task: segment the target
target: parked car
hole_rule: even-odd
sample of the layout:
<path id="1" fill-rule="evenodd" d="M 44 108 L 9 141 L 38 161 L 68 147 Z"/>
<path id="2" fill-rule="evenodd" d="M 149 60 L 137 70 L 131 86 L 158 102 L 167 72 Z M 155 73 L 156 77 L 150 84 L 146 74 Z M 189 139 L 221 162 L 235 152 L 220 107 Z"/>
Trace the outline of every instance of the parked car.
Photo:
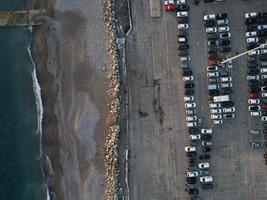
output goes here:
<path id="1" fill-rule="evenodd" d="M 245 16 L 245 18 L 256 18 L 258 14 L 257 12 L 249 12 L 251 13 L 246 13 Z"/>
<path id="2" fill-rule="evenodd" d="M 222 39 L 226 38 L 230 38 L 231 37 L 231 33 L 227 32 L 228 33 L 220 33 L 219 37 Z"/>
<path id="3" fill-rule="evenodd" d="M 220 40 L 219 43 L 219 45 L 224 46 L 230 45 L 231 44 L 230 40 Z"/>
<path id="4" fill-rule="evenodd" d="M 185 96 L 184 99 L 185 103 L 186 102 L 194 101 L 194 96 Z"/>
<path id="5" fill-rule="evenodd" d="M 217 32 L 217 28 L 215 27 L 210 27 L 206 28 L 206 33 L 209 33 L 207 34 L 212 33 L 216 33 Z"/>
<path id="6" fill-rule="evenodd" d="M 260 104 L 260 99 L 248 99 L 248 104 Z"/>
<path id="7" fill-rule="evenodd" d="M 223 120 L 213 120 L 213 124 L 215 125 L 219 125 L 223 124 Z"/>
<path id="8" fill-rule="evenodd" d="M 250 32 L 246 32 L 245 36 L 246 34 L 246 37 L 256 37 L 257 35 L 257 31 L 252 31 Z"/>
<path id="9" fill-rule="evenodd" d="M 194 88 L 194 86 L 195 86 L 193 82 L 187 82 L 189 83 L 185 83 L 184 87 L 187 88 Z"/>
<path id="10" fill-rule="evenodd" d="M 206 183 L 213 182 L 213 177 L 211 176 L 203 176 L 205 177 L 200 177 L 200 182 L 202 183 Z"/>
<path id="11" fill-rule="evenodd" d="M 228 19 L 219 19 L 221 20 L 217 20 L 217 25 L 220 26 L 227 25 L 229 23 Z"/>
<path id="12" fill-rule="evenodd" d="M 216 46 L 220 43 L 215 39 L 210 40 L 208 42 L 208 46 Z"/>
<path id="13" fill-rule="evenodd" d="M 216 15 L 215 14 L 211 14 L 210 15 L 206 15 L 202 18 L 206 21 L 209 20 L 215 20 L 216 19 Z"/>
<path id="14" fill-rule="evenodd" d="M 208 169 L 210 166 L 208 162 L 202 162 L 204 163 L 199 163 L 198 166 L 200 169 Z"/>
<path id="15" fill-rule="evenodd" d="M 225 113 L 227 114 L 223 114 L 223 118 L 226 119 L 230 119 L 235 118 L 235 114 L 233 113 Z"/>
<path id="16" fill-rule="evenodd" d="M 258 37 L 250 37 L 248 38 L 247 39 L 247 43 L 255 43 L 259 42 L 259 41 Z"/>
<path id="17" fill-rule="evenodd" d="M 219 19 L 226 19 L 228 15 L 226 14 L 228 13 L 220 13 L 216 15 L 216 19 L 218 20 Z"/>
<path id="18" fill-rule="evenodd" d="M 199 156 L 199 160 L 211 159 L 210 158 L 212 157 L 208 154 L 203 154 Z"/>
<path id="19" fill-rule="evenodd" d="M 183 76 L 183 81 L 193 81 L 194 80 L 193 76 L 185 76 L 184 78 Z"/>
<path id="20" fill-rule="evenodd" d="M 209 106 L 209 108 L 213 109 L 214 108 L 219 108 L 223 105 L 220 103 L 210 103 Z"/>
<path id="21" fill-rule="evenodd" d="M 208 20 L 204 22 L 204 26 L 209 27 L 214 27 L 215 25 L 215 21 L 213 20 Z"/>
<path id="22" fill-rule="evenodd" d="M 228 113 L 235 112 L 235 107 L 232 107 L 228 108 L 223 108 L 223 113 Z"/>
<path id="23" fill-rule="evenodd" d="M 229 26 L 222 26 L 224 27 L 219 27 L 218 30 L 218 32 L 221 32 L 219 33 L 224 32 L 229 32 L 230 30 Z"/>
<path id="24" fill-rule="evenodd" d="M 261 116 L 262 115 L 261 111 L 254 111 L 250 112 L 250 114 L 252 117 L 257 116 Z"/>
<path id="25" fill-rule="evenodd" d="M 232 77 L 228 76 L 230 77 L 221 77 L 220 81 L 223 83 L 224 82 L 231 82 L 232 81 Z"/>
<path id="26" fill-rule="evenodd" d="M 180 24 L 187 24 L 189 22 L 189 18 L 187 17 L 182 17 L 177 19 L 179 25 Z"/>
<path id="27" fill-rule="evenodd" d="M 221 103 L 223 107 L 229 108 L 234 106 L 234 102 L 232 101 L 225 101 L 227 102 L 223 102 Z"/>
<path id="28" fill-rule="evenodd" d="M 248 110 L 251 111 L 260 111 L 261 107 L 258 105 L 250 105 L 252 106 L 248 106 Z"/>
<path id="29" fill-rule="evenodd" d="M 201 133 L 204 134 L 212 134 L 213 130 L 212 132 L 212 129 L 201 129 Z"/>
<path id="30" fill-rule="evenodd" d="M 231 47 L 221 47 L 220 50 L 220 52 L 230 52 L 231 51 Z"/>
<path id="31" fill-rule="evenodd" d="M 186 23 L 182 24 L 178 24 L 178 26 L 177 26 L 179 30 L 188 29 L 189 27 L 190 26 Z"/>
<path id="32" fill-rule="evenodd" d="M 219 75 L 219 73 L 217 72 L 208 72 L 207 75 L 207 77 L 218 77 Z"/>

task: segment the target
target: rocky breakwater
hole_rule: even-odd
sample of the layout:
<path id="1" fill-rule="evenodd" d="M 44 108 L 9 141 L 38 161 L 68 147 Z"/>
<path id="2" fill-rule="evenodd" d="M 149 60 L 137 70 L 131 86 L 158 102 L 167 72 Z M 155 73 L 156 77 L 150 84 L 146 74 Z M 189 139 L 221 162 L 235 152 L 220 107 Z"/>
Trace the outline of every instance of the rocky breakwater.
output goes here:
<path id="1" fill-rule="evenodd" d="M 108 94 L 110 98 L 109 109 L 109 113 L 107 117 L 107 121 L 110 126 L 107 133 L 104 151 L 105 172 L 106 182 L 105 197 L 107 200 L 122 199 L 121 194 L 121 188 L 119 178 L 118 155 L 119 138 L 120 130 L 119 122 L 120 112 L 120 90 L 119 57 L 119 53 L 118 48 L 116 43 L 116 39 L 118 35 L 116 24 L 114 0 L 104 0 L 104 18 L 108 33 L 109 39 L 109 48 L 108 50 L 111 56 L 112 62 L 110 69 L 108 89 Z"/>

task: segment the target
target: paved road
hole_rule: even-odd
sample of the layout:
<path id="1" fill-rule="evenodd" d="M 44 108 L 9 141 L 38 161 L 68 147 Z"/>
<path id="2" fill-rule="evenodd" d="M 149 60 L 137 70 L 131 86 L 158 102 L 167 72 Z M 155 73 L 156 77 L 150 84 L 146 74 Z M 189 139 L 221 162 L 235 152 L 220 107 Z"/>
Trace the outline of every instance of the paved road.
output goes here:
<path id="1" fill-rule="evenodd" d="M 186 164 L 185 160 L 184 147 L 188 142 L 188 134 L 185 127 L 184 105 L 183 100 L 183 83 L 178 63 L 177 48 L 177 23 L 175 13 L 162 13 L 162 18 L 150 18 L 149 1 L 132 0 L 133 30 L 127 42 L 127 58 L 130 96 L 129 100 L 130 150 L 130 166 L 129 183 L 131 200 L 185 200 L 188 196 L 184 190 Z M 245 57 L 236 62 L 236 66 L 233 72 L 233 82 L 235 89 L 232 99 L 236 102 L 237 116 L 235 120 L 229 121 L 219 128 L 215 128 L 214 139 L 214 149 L 211 161 L 211 171 L 215 181 L 215 189 L 208 191 L 201 191 L 200 196 L 207 200 L 260 200 L 267 199 L 267 171 L 263 163 L 262 152 L 252 152 L 249 146 L 249 138 L 248 131 L 250 127 L 257 127 L 256 121 L 249 118 L 246 104 L 247 98 L 246 66 Z M 240 4 L 243 0 L 227 0 L 226 2 L 215 4 L 202 4 L 190 7 L 190 48 L 195 79 L 197 84 L 196 93 L 198 115 L 204 118 L 205 125 L 210 126 L 208 110 L 206 83 L 206 43 L 202 18 L 205 13 L 228 12 L 231 30 L 233 37 L 232 41 L 234 51 L 242 52 L 245 48 L 245 29 L 243 16 L 246 11 L 260 11 L 267 2 L 263 0 L 253 1 Z"/>

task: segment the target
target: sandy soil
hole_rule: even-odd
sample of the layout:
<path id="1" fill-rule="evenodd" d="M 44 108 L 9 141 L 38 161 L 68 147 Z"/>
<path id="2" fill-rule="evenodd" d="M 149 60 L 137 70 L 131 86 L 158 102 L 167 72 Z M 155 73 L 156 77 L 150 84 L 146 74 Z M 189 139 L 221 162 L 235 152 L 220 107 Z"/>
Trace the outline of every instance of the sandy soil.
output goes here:
<path id="1" fill-rule="evenodd" d="M 107 69 L 110 61 L 107 50 L 107 36 L 103 19 L 102 6 L 102 1 L 86 0 L 78 0 L 74 1 L 62 0 L 56 0 L 54 12 L 54 19 L 46 17 L 42 19 L 47 21 L 47 26 L 40 29 L 36 32 L 35 51 L 35 55 L 39 70 L 45 109 L 44 122 L 44 140 L 46 151 L 52 161 L 54 173 L 51 183 L 57 194 L 57 199 L 72 200 L 104 199 L 105 182 L 104 177 L 103 149 L 105 138 L 105 134 L 108 127 L 105 121 L 107 112 L 108 97 L 106 93 L 107 87 Z M 52 1 L 45 5 L 50 7 Z M 47 52 L 42 51 L 47 48 Z"/>

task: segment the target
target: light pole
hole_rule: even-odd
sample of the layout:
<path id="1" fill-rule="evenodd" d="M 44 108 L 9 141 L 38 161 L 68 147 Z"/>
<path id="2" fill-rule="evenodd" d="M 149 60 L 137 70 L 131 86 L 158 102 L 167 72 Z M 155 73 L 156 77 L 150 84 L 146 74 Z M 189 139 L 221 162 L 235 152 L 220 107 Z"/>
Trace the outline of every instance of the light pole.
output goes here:
<path id="1" fill-rule="evenodd" d="M 221 64 L 225 64 L 225 63 L 240 57 L 249 53 L 249 52 L 257 50 L 257 49 L 265 47 L 267 44 L 267 40 L 266 42 L 257 47 L 250 50 L 246 51 L 242 53 L 227 59 L 221 62 Z"/>

